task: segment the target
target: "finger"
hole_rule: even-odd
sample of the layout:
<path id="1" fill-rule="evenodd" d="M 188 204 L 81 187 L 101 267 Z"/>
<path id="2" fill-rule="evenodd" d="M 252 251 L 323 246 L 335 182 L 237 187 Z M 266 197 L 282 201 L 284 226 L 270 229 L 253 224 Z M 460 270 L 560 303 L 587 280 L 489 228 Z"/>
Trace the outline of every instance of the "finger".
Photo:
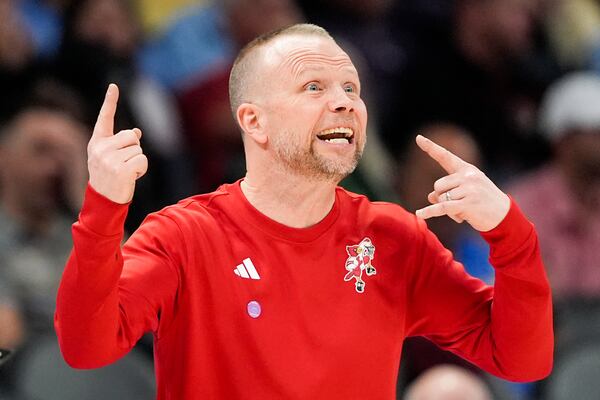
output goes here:
<path id="1" fill-rule="evenodd" d="M 138 140 L 140 140 L 142 136 L 142 131 L 138 128 L 134 128 L 133 130 L 138 138 Z"/>
<path id="2" fill-rule="evenodd" d="M 112 142 L 111 147 L 118 149 L 140 144 L 140 137 L 135 130 L 123 130 L 114 135 L 111 139 Z"/>
<path id="3" fill-rule="evenodd" d="M 119 90 L 117 85 L 111 83 L 108 88 L 93 131 L 93 137 L 109 137 L 113 135 L 114 131 L 114 121 L 119 95 Z"/>
<path id="4" fill-rule="evenodd" d="M 443 147 L 428 139 L 421 135 L 417 135 L 416 140 L 417 145 L 431 157 L 440 164 L 445 171 L 449 173 L 457 172 L 459 169 L 469 164 Z"/>
<path id="5" fill-rule="evenodd" d="M 433 204 L 446 201 L 459 200 L 463 199 L 466 195 L 463 187 L 459 186 L 441 193 L 434 191 L 428 194 L 428 198 L 429 202 Z"/>
<path id="6" fill-rule="evenodd" d="M 147 172 L 148 165 L 148 161 L 147 157 L 143 154 L 139 154 L 128 160 L 125 165 L 129 167 L 134 174 L 136 180 L 140 178 Z"/>
<path id="7" fill-rule="evenodd" d="M 441 194 L 452 189 L 457 188 L 460 184 L 462 178 L 457 174 L 453 174 L 442 177 L 434 182 L 434 191 Z"/>
<path id="8" fill-rule="evenodd" d="M 432 204 L 438 203 L 440 201 L 438 195 L 439 194 L 435 191 L 432 191 L 432 192 L 428 194 L 428 201 Z"/>
<path id="9" fill-rule="evenodd" d="M 118 159 L 122 162 L 126 162 L 138 155 L 143 154 L 143 152 L 141 146 L 137 145 L 133 145 L 121 149 L 117 151 L 117 155 Z"/>
<path id="10" fill-rule="evenodd" d="M 453 216 L 459 213 L 460 202 L 455 200 L 451 201 L 445 201 L 436 203 L 426 207 L 420 209 L 415 212 L 416 216 L 423 219 L 428 219 L 433 217 L 437 217 L 445 215 Z"/>

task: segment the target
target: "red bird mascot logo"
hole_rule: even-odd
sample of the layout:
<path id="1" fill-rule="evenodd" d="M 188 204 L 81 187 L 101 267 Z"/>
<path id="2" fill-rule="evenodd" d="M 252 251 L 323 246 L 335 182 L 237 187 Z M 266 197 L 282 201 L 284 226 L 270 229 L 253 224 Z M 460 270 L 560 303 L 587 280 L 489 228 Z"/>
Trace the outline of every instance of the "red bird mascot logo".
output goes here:
<path id="1" fill-rule="evenodd" d="M 363 293 L 364 291 L 365 283 L 362 278 L 363 272 L 364 270 L 368 276 L 376 275 L 376 271 L 370 262 L 374 259 L 375 247 L 369 238 L 365 238 L 357 245 L 346 246 L 348 257 L 345 264 L 345 269 L 348 271 L 344 278 L 344 281 L 349 281 L 354 278 L 355 280 L 355 288 L 358 293 Z"/>

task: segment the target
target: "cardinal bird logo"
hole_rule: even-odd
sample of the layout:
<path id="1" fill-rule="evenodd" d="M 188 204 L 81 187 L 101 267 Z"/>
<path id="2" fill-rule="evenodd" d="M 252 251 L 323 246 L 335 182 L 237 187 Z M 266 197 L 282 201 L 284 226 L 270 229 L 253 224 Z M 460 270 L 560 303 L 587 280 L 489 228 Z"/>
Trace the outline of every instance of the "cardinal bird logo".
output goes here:
<path id="1" fill-rule="evenodd" d="M 363 293 L 365 289 L 365 283 L 363 279 L 363 270 L 368 277 L 376 274 L 376 270 L 371 263 L 374 258 L 375 247 L 372 243 L 370 238 L 364 238 L 359 244 L 346 246 L 348 257 L 345 263 L 345 269 L 348 271 L 344 277 L 344 281 L 349 281 L 355 278 L 355 288 L 358 293 Z"/>

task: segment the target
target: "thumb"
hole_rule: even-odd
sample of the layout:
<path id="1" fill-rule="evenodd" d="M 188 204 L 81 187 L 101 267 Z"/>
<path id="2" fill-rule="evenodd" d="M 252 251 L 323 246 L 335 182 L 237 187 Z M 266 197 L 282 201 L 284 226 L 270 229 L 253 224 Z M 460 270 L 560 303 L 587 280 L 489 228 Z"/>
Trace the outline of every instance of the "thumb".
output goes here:
<path id="1" fill-rule="evenodd" d="M 108 87 L 103 104 L 102 104 L 93 132 L 92 137 L 109 137 L 114 135 L 114 121 L 119 95 L 119 90 L 117 85 L 111 83 Z"/>

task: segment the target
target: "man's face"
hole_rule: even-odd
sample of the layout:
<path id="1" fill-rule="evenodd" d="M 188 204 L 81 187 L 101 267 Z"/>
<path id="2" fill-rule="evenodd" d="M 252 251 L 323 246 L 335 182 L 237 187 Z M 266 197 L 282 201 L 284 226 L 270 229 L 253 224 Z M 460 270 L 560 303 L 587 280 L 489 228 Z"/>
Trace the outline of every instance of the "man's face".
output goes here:
<path id="1" fill-rule="evenodd" d="M 68 168 L 78 168 L 78 165 L 73 165 L 71 155 L 74 151 L 85 152 L 85 146 L 82 141 L 83 135 L 81 128 L 70 119 L 58 113 L 33 110 L 24 113 L 16 119 L 14 130 L 0 148 L 2 156 L 0 175 L 3 187 L 17 196 L 21 207 L 32 212 L 47 211 L 57 205 L 60 186 Z"/>
<path id="2" fill-rule="evenodd" d="M 340 180 L 354 170 L 362 154 L 366 139 L 367 110 L 360 96 L 360 84 L 358 74 L 348 55 L 331 39 L 315 36 L 285 36 L 278 39 L 264 50 L 264 74 L 258 85 L 262 106 L 267 112 L 266 128 L 274 158 L 293 173 L 301 174 L 311 179 Z"/>

